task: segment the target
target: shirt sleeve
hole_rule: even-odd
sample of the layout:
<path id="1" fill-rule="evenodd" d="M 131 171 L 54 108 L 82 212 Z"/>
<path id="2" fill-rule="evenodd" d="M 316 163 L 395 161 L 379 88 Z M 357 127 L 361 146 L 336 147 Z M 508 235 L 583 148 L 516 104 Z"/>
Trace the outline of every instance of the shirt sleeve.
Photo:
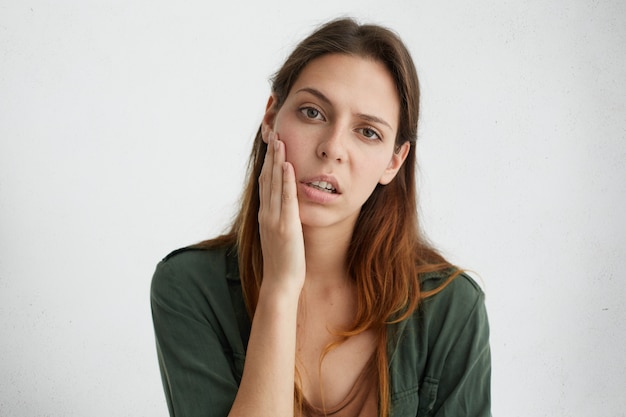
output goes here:
<path id="1" fill-rule="evenodd" d="M 163 260 L 157 267 L 151 284 L 151 305 L 159 364 L 168 407 L 171 417 L 225 417 L 229 413 L 238 388 L 238 382 L 233 364 L 237 360 L 243 364 L 243 357 L 235 358 L 236 354 L 229 348 L 228 337 L 224 334 L 223 325 L 218 317 L 225 314 L 219 300 L 215 301 L 213 297 L 229 299 L 228 290 L 225 283 L 225 294 L 210 294 L 199 279 L 194 279 L 193 274 L 173 268 Z"/>
<path id="2" fill-rule="evenodd" d="M 417 416 L 449 417 L 454 416 L 477 417 L 491 417 L 491 393 L 490 389 L 491 359 L 489 341 L 489 325 L 484 300 L 484 294 L 470 278 L 462 275 L 455 280 L 460 282 L 450 284 L 453 288 L 443 290 L 441 294 L 439 314 L 432 319 L 438 321 L 435 325 L 430 325 L 433 332 L 430 344 L 432 356 L 427 367 L 428 371 L 423 380 L 419 391 L 420 401 L 420 411 Z"/>

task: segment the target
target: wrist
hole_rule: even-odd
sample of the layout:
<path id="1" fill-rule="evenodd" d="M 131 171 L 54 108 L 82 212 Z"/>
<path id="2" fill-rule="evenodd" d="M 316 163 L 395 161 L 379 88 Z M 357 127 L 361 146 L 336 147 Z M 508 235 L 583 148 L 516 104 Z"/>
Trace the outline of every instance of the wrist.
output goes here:
<path id="1" fill-rule="evenodd" d="M 278 309 L 288 309 L 292 307 L 297 306 L 302 289 L 302 285 L 287 280 L 280 282 L 276 282 L 276 280 L 267 279 L 263 279 L 259 292 L 259 304 L 267 302 L 268 305 L 276 307 Z"/>

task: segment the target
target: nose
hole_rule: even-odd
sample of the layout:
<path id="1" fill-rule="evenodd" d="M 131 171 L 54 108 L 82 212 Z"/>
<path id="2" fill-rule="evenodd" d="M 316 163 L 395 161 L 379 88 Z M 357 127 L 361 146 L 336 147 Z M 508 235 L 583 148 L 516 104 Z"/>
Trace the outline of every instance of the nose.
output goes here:
<path id="1" fill-rule="evenodd" d="M 338 129 L 334 129 L 328 133 L 326 137 L 319 143 L 317 150 L 318 157 L 322 159 L 334 160 L 338 162 L 345 162 L 347 155 L 345 143 L 346 139 L 342 134 L 342 132 Z"/>

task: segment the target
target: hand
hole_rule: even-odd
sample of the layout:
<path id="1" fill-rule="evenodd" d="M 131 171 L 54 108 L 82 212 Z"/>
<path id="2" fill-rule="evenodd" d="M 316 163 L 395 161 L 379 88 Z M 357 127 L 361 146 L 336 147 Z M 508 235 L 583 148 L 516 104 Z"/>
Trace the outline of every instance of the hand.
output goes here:
<path id="1" fill-rule="evenodd" d="M 295 291 L 299 295 L 304 283 L 306 269 L 305 265 L 304 242 L 299 214 L 296 183 L 293 165 L 285 160 L 286 154 L 285 145 L 273 131 L 269 136 L 267 152 L 259 179 L 260 205 L 258 216 L 260 237 L 263 256 L 263 286 L 281 290 Z"/>

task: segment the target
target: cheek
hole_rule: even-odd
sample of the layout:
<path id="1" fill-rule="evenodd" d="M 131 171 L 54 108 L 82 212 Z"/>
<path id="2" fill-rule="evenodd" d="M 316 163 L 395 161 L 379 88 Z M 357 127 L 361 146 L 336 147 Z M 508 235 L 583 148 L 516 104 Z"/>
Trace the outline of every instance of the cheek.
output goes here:
<path id="1" fill-rule="evenodd" d="M 312 132 L 308 132 L 300 126 L 287 118 L 280 118 L 275 125 L 275 130 L 281 141 L 285 144 L 286 154 L 286 160 L 292 163 L 297 170 L 299 162 L 304 159 L 311 158 L 315 151 L 314 146 L 315 141 L 312 136 Z"/>
<path id="2" fill-rule="evenodd" d="M 365 187 L 372 190 L 376 187 L 389 165 L 390 158 L 387 158 L 385 153 L 379 152 L 375 154 L 371 154 L 360 159 L 359 164 L 354 167 L 356 176 L 361 178 Z"/>
<path id="3" fill-rule="evenodd" d="M 287 148 L 288 147 L 293 144 L 295 138 L 297 138 L 298 133 L 292 120 L 287 116 L 279 113 L 276 119 L 274 126 L 274 130 L 278 135 L 280 140 L 284 142 Z"/>
<path id="4" fill-rule="evenodd" d="M 360 155 L 358 163 L 359 170 L 367 175 L 368 177 L 382 174 L 388 168 L 391 157 L 386 150 L 378 149 L 369 149 Z"/>

